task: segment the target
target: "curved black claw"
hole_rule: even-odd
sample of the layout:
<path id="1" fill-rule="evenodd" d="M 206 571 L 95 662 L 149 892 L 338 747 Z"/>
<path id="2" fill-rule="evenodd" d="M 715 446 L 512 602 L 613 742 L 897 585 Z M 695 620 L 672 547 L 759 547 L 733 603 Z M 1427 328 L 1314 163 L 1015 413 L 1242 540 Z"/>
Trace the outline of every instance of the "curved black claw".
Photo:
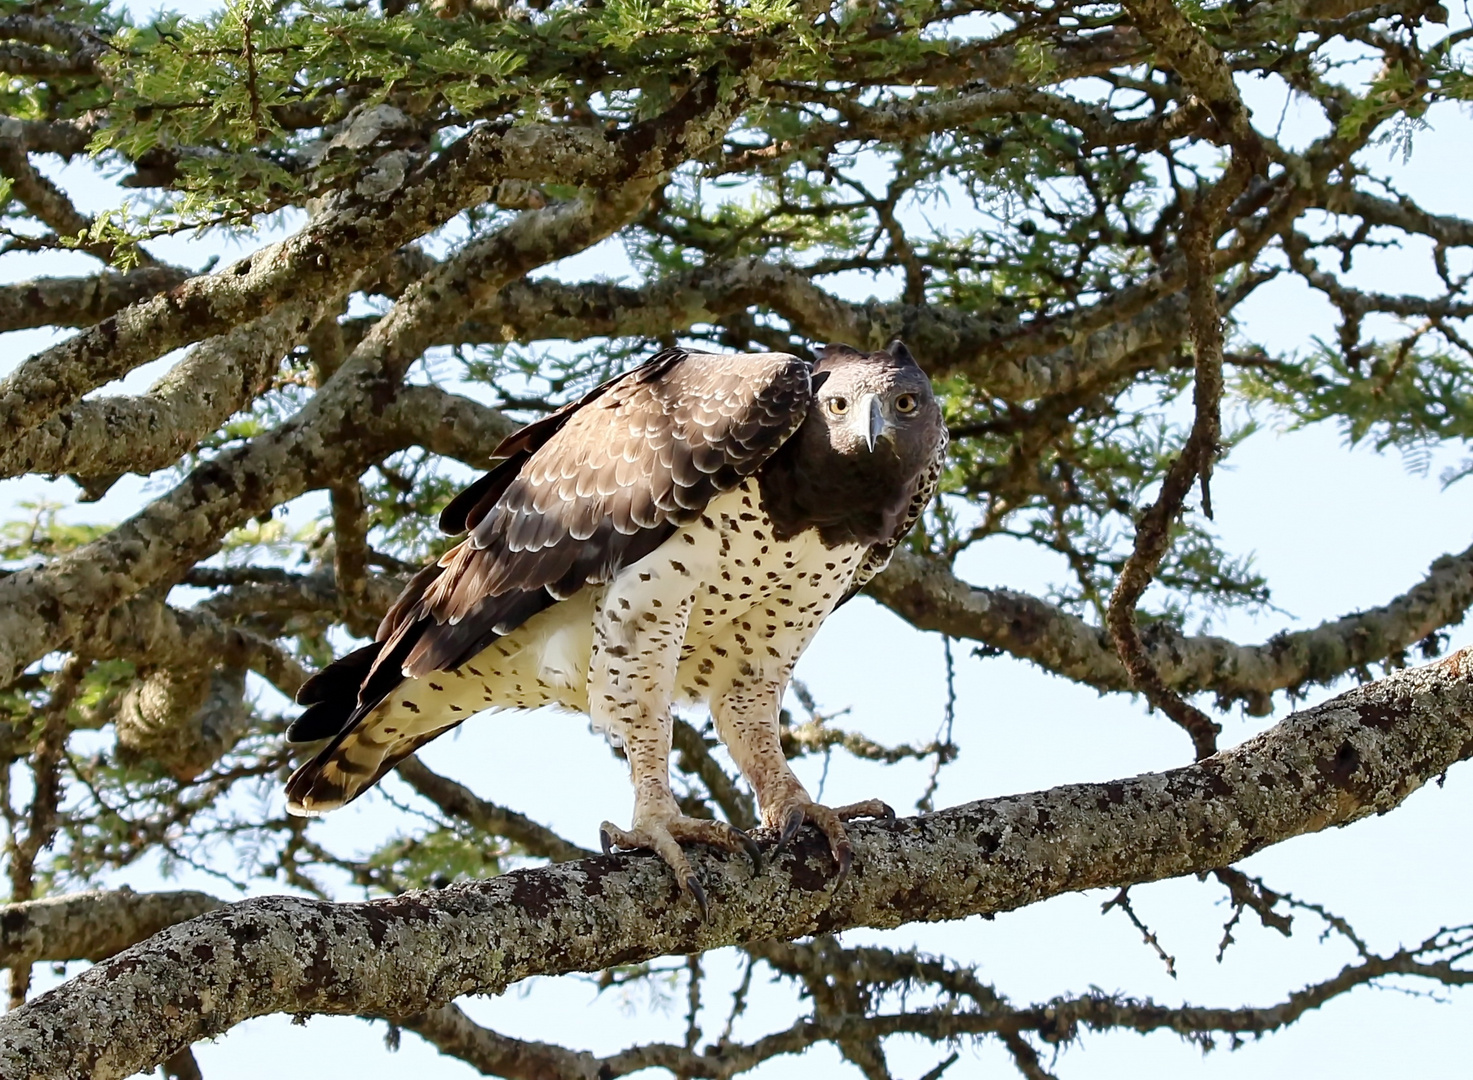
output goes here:
<path id="1" fill-rule="evenodd" d="M 599 836 L 603 855 L 607 855 L 613 854 L 614 848 L 613 839 L 606 829 L 601 828 L 599 831 Z"/>
<path id="2" fill-rule="evenodd" d="M 782 830 L 778 835 L 778 843 L 772 850 L 773 855 L 783 850 L 803 826 L 804 821 L 807 817 L 803 812 L 803 806 L 793 806 L 782 821 Z"/>
<path id="3" fill-rule="evenodd" d="M 887 824 L 894 824 L 897 820 L 897 816 L 895 810 L 887 803 L 880 802 L 884 812 L 879 820 L 883 820 Z"/>
<path id="4" fill-rule="evenodd" d="M 836 857 L 838 871 L 834 886 L 834 892 L 838 891 L 843 885 L 849 874 L 853 861 L 853 850 L 847 844 L 838 850 Z"/>
<path id="5" fill-rule="evenodd" d="M 744 848 L 752 861 L 753 867 L 752 871 L 754 876 L 760 874 L 762 869 L 762 860 L 761 849 L 753 838 L 743 831 L 737 830 Z"/>
<path id="6" fill-rule="evenodd" d="M 805 820 L 805 813 L 801 807 L 793 807 L 786 814 L 774 853 L 779 852 L 791 841 Z"/>
<path id="7" fill-rule="evenodd" d="M 685 879 L 685 887 L 700 909 L 703 921 L 709 921 L 709 908 L 708 901 L 703 889 L 693 874 Z"/>

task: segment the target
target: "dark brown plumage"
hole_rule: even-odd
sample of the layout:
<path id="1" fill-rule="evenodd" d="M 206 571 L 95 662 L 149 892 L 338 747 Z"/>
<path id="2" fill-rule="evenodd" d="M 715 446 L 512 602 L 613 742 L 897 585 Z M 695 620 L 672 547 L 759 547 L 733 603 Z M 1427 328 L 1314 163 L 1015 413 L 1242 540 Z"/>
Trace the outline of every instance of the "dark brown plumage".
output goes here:
<path id="1" fill-rule="evenodd" d="M 669 350 L 512 436 L 498 448 L 499 464 L 445 507 L 442 529 L 469 534 L 437 563 L 417 574 L 377 629 L 376 641 L 327 667 L 304 686 L 298 700 L 309 707 L 288 731 L 291 741 L 333 740 L 288 781 L 289 808 L 317 813 L 355 798 L 404 756 L 480 709 L 559 703 L 590 712 L 595 724 L 626 743 L 638 790 L 635 830 L 604 829 L 622 845 L 654 846 L 680 871 L 679 839 L 739 844 L 710 822 L 698 827 L 676 813 L 665 775 L 671 697 L 705 698 L 755 787 L 765 815 L 789 832 L 806 817 L 826 828 L 838 856 L 848 848 L 833 812 L 813 805 L 766 741 L 792 666 L 821 620 L 881 568 L 935 491 L 946 434 L 929 382 L 901 343 L 874 354 L 830 345 L 813 367 L 787 354 L 715 355 Z M 744 630 L 755 618 L 767 639 L 761 661 Z"/>

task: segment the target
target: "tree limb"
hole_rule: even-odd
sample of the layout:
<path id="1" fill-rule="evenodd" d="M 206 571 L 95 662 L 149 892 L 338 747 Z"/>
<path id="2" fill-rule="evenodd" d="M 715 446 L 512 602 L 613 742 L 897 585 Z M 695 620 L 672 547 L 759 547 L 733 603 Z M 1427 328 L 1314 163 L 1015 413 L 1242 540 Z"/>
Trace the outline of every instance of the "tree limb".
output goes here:
<path id="1" fill-rule="evenodd" d="M 0 906 L 0 966 L 76 960 L 101 961 L 171 926 L 225 906 L 222 901 L 203 893 L 192 891 L 141 893 L 125 888 L 84 892 Z"/>
<path id="2" fill-rule="evenodd" d="M 151 1067 L 184 1046 L 270 1012 L 414 1016 L 468 993 L 498 993 L 532 975 L 596 970 L 662 955 L 867 926 L 880 928 L 1014 909 L 1064 892 L 1137 883 L 1211 870 L 1293 837 L 1384 812 L 1473 752 L 1473 650 L 1366 685 L 1290 717 L 1268 732 L 1189 767 L 1102 784 L 1080 784 L 974 803 L 918 818 L 852 828 L 859 861 L 845 888 L 833 896 L 831 857 L 811 830 L 754 879 L 747 861 L 694 853 L 714 904 L 706 922 L 657 859 L 607 856 L 367 903 L 334 904 L 289 897 L 257 897 L 170 929 L 0 1019 L 0 1072 L 43 1080 L 84 1075 L 109 1080 Z"/>
<path id="3" fill-rule="evenodd" d="M 132 396 L 114 395 L 76 402 L 0 451 L 0 478 L 31 472 L 107 478 L 128 472 L 146 475 L 175 463 L 238 411 L 248 406 L 267 386 L 286 353 L 304 337 L 318 314 L 332 304 L 331 298 L 290 302 L 229 332 L 196 345 L 144 395 Z"/>
<path id="4" fill-rule="evenodd" d="M 169 266 L 147 266 L 125 273 L 107 271 L 93 276 L 66 278 L 41 278 L 0 286 L 0 332 L 49 326 L 86 327 L 105 319 L 121 309 L 179 285 L 190 276 L 185 271 Z"/>
<path id="5" fill-rule="evenodd" d="M 1437 559 L 1423 580 L 1389 603 L 1304 630 L 1278 634 L 1263 644 L 1247 646 L 1209 635 L 1186 636 L 1169 625 L 1155 624 L 1143 631 L 1146 649 L 1166 685 L 1182 693 L 1213 692 L 1222 706 L 1241 700 L 1251 715 L 1268 715 L 1274 691 L 1300 692 L 1308 685 L 1322 685 L 1372 663 L 1393 660 L 1443 627 L 1459 624 L 1473 603 L 1473 547 L 1459 554 Z M 978 588 L 956 578 L 942 560 L 901 550 L 865 591 L 916 627 L 980 642 L 1102 691 L 1131 690 L 1131 684 L 1105 630 L 1044 601 L 1014 590 Z"/>

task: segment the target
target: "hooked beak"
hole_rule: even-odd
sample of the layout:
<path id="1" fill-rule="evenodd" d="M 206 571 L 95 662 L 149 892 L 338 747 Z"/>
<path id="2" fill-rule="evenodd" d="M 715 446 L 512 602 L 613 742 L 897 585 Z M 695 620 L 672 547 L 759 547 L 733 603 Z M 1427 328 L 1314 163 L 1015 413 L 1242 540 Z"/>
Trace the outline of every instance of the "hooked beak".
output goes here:
<path id="1" fill-rule="evenodd" d="M 854 423 L 859 429 L 869 451 L 873 452 L 878 439 L 888 431 L 889 424 L 884 415 L 878 395 L 872 394 L 864 394 L 858 399 Z"/>

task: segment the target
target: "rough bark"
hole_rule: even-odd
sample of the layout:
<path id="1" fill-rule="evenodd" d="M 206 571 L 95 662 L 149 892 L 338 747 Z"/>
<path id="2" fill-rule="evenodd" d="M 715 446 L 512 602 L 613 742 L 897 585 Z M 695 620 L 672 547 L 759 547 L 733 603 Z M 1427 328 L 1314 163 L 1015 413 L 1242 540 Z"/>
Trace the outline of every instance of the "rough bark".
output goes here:
<path id="1" fill-rule="evenodd" d="M 282 358 L 332 303 L 329 297 L 285 305 L 227 333 L 197 345 L 144 395 L 107 397 L 76 402 L 0 452 L 0 477 L 37 473 L 106 477 L 130 471 L 144 476 L 172 464 L 258 396 L 279 366 Z"/>
<path id="2" fill-rule="evenodd" d="M 139 893 L 126 888 L 114 891 L 98 890 L 12 904 L 0 908 L 0 966 L 7 967 L 28 963 L 80 960 L 101 961 L 169 927 L 224 906 L 223 902 L 207 894 L 193 891 Z"/>
<path id="3" fill-rule="evenodd" d="M 88 626 L 72 643 L 78 653 L 91 657 L 127 659 L 149 668 L 197 669 L 203 657 L 212 663 L 254 670 L 290 698 L 308 677 L 298 661 L 277 644 L 247 630 L 227 623 L 207 608 L 176 609 L 150 596 L 137 597 L 112 609 Z"/>
<path id="4" fill-rule="evenodd" d="M 434 344 L 478 344 L 603 337 L 652 337 L 715 322 L 753 307 L 780 315 L 798 337 L 814 342 L 843 341 L 878 349 L 897 337 L 905 339 L 924 368 L 937 379 L 963 374 L 1000 398 L 1020 402 L 1075 391 L 1119 373 L 1139 357 L 1182 340 L 1187 330 L 1187 306 L 1177 277 L 1160 280 L 1054 320 L 978 316 L 955 308 L 919 304 L 845 301 L 825 290 L 804 271 L 755 258 L 716 263 L 659 279 L 639 288 L 600 282 L 568 284 L 552 280 L 516 281 L 481 304 L 467 320 L 447 322 Z M 1251 276 L 1242 284 L 1221 294 L 1219 303 L 1228 311 L 1263 280 Z"/>
<path id="5" fill-rule="evenodd" d="M 126 273 L 108 271 L 94 276 L 67 278 L 39 278 L 0 287 L 0 332 L 49 326 L 70 327 L 87 327 L 112 315 L 124 308 L 179 285 L 190 275 L 174 267 L 148 266 Z"/>
<path id="6" fill-rule="evenodd" d="M 610 855 L 381 901 L 338 905 L 289 897 L 254 898 L 167 930 L 0 1019 L 0 1072 L 36 1080 L 85 1076 L 107 1080 L 150 1067 L 192 1042 L 269 1012 L 416 1016 L 466 993 L 497 993 L 532 975 L 597 970 L 661 955 L 866 926 L 881 928 L 1011 910 L 1063 892 L 1126 885 L 1223 867 L 1271 844 L 1392 809 L 1419 787 L 1473 754 L 1473 649 L 1440 662 L 1391 676 L 1289 717 L 1271 731 L 1189 767 L 1102 784 L 1082 784 L 968 804 L 928 816 L 853 828 L 858 860 L 848 883 L 835 895 L 830 858 L 817 838 L 808 834 L 755 878 L 747 861 L 696 855 L 713 904 L 706 922 L 657 859 Z"/>

